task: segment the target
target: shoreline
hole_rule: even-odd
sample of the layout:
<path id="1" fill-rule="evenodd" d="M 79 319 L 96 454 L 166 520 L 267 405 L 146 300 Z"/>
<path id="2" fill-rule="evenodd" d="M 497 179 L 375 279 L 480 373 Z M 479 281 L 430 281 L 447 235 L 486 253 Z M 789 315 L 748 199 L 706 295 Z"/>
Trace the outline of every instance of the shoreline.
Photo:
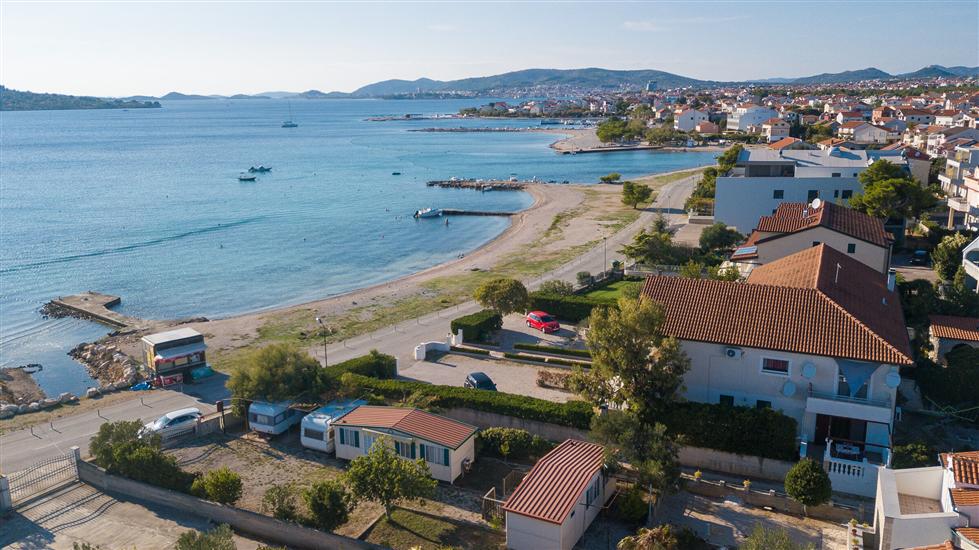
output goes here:
<path id="1" fill-rule="evenodd" d="M 606 145 L 597 138 L 597 128 L 578 129 L 570 128 L 568 129 L 548 129 L 539 131 L 546 133 L 555 133 L 567 136 L 552 143 L 548 146 L 559 154 L 592 153 L 604 153 L 645 150 L 667 152 L 722 152 L 728 148 L 724 146 L 708 146 L 684 147 L 645 145 L 622 146 Z M 663 175 L 661 174 L 651 174 L 642 176 L 647 177 L 651 175 Z"/>

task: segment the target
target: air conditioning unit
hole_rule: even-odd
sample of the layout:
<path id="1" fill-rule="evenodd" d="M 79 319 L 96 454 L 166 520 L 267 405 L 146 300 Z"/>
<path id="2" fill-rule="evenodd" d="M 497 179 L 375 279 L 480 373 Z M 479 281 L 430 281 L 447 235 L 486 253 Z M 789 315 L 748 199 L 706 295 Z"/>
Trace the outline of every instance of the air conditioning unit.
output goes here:
<path id="1" fill-rule="evenodd" d="M 734 359 L 741 359 L 744 353 L 742 349 L 735 347 L 725 347 L 724 352 L 726 357 Z"/>

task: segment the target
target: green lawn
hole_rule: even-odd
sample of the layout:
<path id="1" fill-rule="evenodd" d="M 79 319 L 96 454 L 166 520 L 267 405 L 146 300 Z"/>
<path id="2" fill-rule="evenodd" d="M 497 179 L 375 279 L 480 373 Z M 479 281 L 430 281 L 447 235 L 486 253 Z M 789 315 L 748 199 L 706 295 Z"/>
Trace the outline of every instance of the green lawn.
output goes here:
<path id="1" fill-rule="evenodd" d="M 505 536 L 503 532 L 492 530 L 467 523 L 457 523 L 428 513 L 396 508 L 392 513 L 391 519 L 382 518 L 366 534 L 365 540 L 397 550 L 408 550 L 414 547 L 425 549 L 461 548 L 468 549 L 501 549 L 505 547 Z"/>
<path id="2" fill-rule="evenodd" d="M 636 281 L 618 281 L 603 288 L 591 291 L 586 294 L 586 296 L 599 299 L 616 300 L 621 296 L 624 289 L 631 287 L 638 287 L 643 283 Z"/>

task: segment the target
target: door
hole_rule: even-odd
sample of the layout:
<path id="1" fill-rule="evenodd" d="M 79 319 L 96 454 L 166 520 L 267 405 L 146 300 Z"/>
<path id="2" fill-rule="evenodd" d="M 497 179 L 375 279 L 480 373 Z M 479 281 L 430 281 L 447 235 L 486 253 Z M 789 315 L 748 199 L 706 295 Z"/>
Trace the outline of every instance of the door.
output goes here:
<path id="1" fill-rule="evenodd" d="M 814 443 L 820 444 L 824 444 L 827 437 L 829 437 L 831 420 L 833 418 L 827 415 L 818 414 L 816 420 Z"/>

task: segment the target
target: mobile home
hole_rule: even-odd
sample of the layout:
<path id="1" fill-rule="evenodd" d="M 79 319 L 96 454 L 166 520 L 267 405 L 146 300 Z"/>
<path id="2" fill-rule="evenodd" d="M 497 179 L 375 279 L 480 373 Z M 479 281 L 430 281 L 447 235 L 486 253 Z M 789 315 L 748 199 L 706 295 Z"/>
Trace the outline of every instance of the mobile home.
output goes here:
<path id="1" fill-rule="evenodd" d="M 253 401 L 248 409 L 248 421 L 252 430 L 272 435 L 276 435 L 286 432 L 292 426 L 299 423 L 305 413 L 291 407 L 292 403 L 288 401 L 274 403 L 259 401 Z"/>
<path id="2" fill-rule="evenodd" d="M 341 400 L 332 402 L 310 413 L 301 419 L 301 443 L 304 447 L 324 452 L 331 453 L 335 451 L 335 439 L 332 424 L 359 406 L 368 404 L 362 400 Z"/>

